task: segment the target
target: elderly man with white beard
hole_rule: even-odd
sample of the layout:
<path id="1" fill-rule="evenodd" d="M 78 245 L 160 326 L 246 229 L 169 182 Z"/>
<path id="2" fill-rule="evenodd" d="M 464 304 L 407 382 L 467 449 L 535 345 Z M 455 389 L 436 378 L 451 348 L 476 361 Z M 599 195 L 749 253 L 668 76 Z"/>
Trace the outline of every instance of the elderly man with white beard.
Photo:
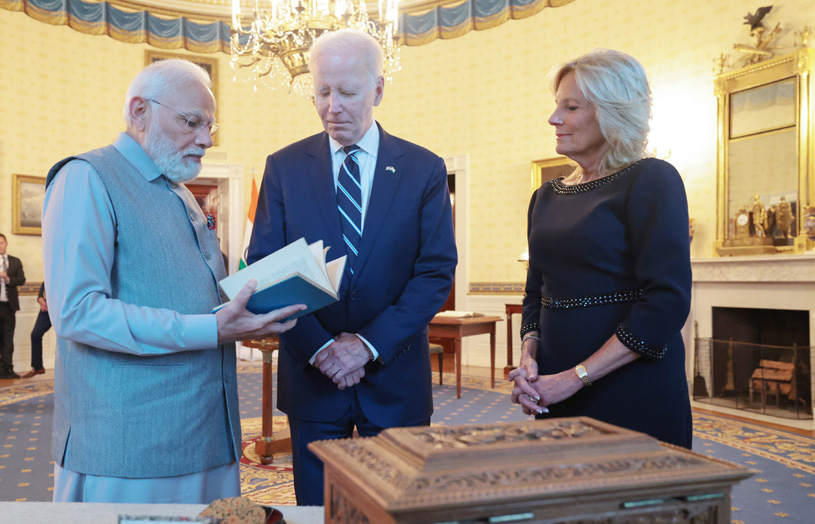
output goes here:
<path id="1" fill-rule="evenodd" d="M 199 503 L 240 495 L 239 462 L 241 447 L 234 341 L 280 333 L 292 327 L 295 321 L 281 321 L 304 306 L 294 306 L 255 316 L 244 307 L 256 284 L 252 280 L 230 304 L 214 314 L 210 310 L 221 302 L 217 282 L 226 275 L 218 241 L 192 195 L 182 183 L 197 176 L 218 125 L 214 122 L 215 102 L 206 71 L 184 60 L 167 60 L 151 64 L 135 77 L 127 92 L 124 110 L 126 130 L 109 146 L 60 161 L 48 174 L 43 216 L 43 262 L 51 319 L 58 337 L 54 387 L 53 455 L 55 464 L 54 501 L 66 502 Z"/>

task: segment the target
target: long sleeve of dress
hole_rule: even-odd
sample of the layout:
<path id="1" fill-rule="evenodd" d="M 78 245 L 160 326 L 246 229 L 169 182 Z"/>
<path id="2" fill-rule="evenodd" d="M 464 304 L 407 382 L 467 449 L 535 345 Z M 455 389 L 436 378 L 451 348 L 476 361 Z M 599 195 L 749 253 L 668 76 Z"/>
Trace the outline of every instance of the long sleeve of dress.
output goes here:
<path id="1" fill-rule="evenodd" d="M 540 325 L 539 321 L 541 306 L 541 290 L 543 282 L 541 273 L 534 266 L 530 261 L 527 273 L 527 278 L 525 286 L 525 296 L 522 303 L 521 337 L 526 331 L 540 331 Z M 536 191 L 531 198 L 528 211 L 527 239 L 528 239 L 532 228 L 532 212 L 534 208 L 538 192 Z"/>
<path id="2" fill-rule="evenodd" d="M 633 185 L 627 202 L 628 228 L 635 260 L 634 271 L 642 292 L 638 301 L 633 305 L 628 318 L 617 330 L 618 338 L 628 347 L 646 357 L 659 358 L 663 355 L 668 342 L 683 326 L 690 308 L 691 273 L 689 248 L 687 199 L 682 179 L 676 170 L 666 162 L 653 163 L 653 169 L 646 168 Z"/>

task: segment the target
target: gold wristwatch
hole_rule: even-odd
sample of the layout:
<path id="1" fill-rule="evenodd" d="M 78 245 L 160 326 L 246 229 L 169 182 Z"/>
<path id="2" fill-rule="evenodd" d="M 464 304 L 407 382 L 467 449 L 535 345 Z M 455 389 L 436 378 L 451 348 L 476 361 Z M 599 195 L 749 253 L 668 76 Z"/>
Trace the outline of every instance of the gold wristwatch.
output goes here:
<path id="1" fill-rule="evenodd" d="M 587 371 L 585 367 L 581 363 L 574 368 L 576 374 L 581 380 L 585 386 L 591 386 L 592 384 Z"/>

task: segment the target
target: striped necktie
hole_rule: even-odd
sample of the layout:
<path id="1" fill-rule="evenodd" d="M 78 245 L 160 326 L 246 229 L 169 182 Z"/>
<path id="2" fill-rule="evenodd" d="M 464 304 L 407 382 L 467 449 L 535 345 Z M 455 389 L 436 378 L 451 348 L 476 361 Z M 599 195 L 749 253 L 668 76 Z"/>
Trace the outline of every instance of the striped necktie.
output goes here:
<path id="1" fill-rule="evenodd" d="M 342 148 L 347 155 L 338 174 L 337 197 L 338 207 L 341 218 L 343 237 L 348 258 L 347 265 L 352 275 L 355 260 L 358 254 L 362 229 L 362 215 L 361 180 L 359 164 L 356 155 L 360 149 L 356 144 Z"/>

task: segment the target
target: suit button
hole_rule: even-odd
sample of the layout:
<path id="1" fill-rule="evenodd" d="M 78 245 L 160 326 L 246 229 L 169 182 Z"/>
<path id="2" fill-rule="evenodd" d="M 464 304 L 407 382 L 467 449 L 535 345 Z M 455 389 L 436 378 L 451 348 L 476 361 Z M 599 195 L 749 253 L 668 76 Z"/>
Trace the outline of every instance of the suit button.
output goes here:
<path id="1" fill-rule="evenodd" d="M 352 291 L 350 295 L 350 300 L 355 301 L 357 297 L 357 295 L 356 291 Z"/>

